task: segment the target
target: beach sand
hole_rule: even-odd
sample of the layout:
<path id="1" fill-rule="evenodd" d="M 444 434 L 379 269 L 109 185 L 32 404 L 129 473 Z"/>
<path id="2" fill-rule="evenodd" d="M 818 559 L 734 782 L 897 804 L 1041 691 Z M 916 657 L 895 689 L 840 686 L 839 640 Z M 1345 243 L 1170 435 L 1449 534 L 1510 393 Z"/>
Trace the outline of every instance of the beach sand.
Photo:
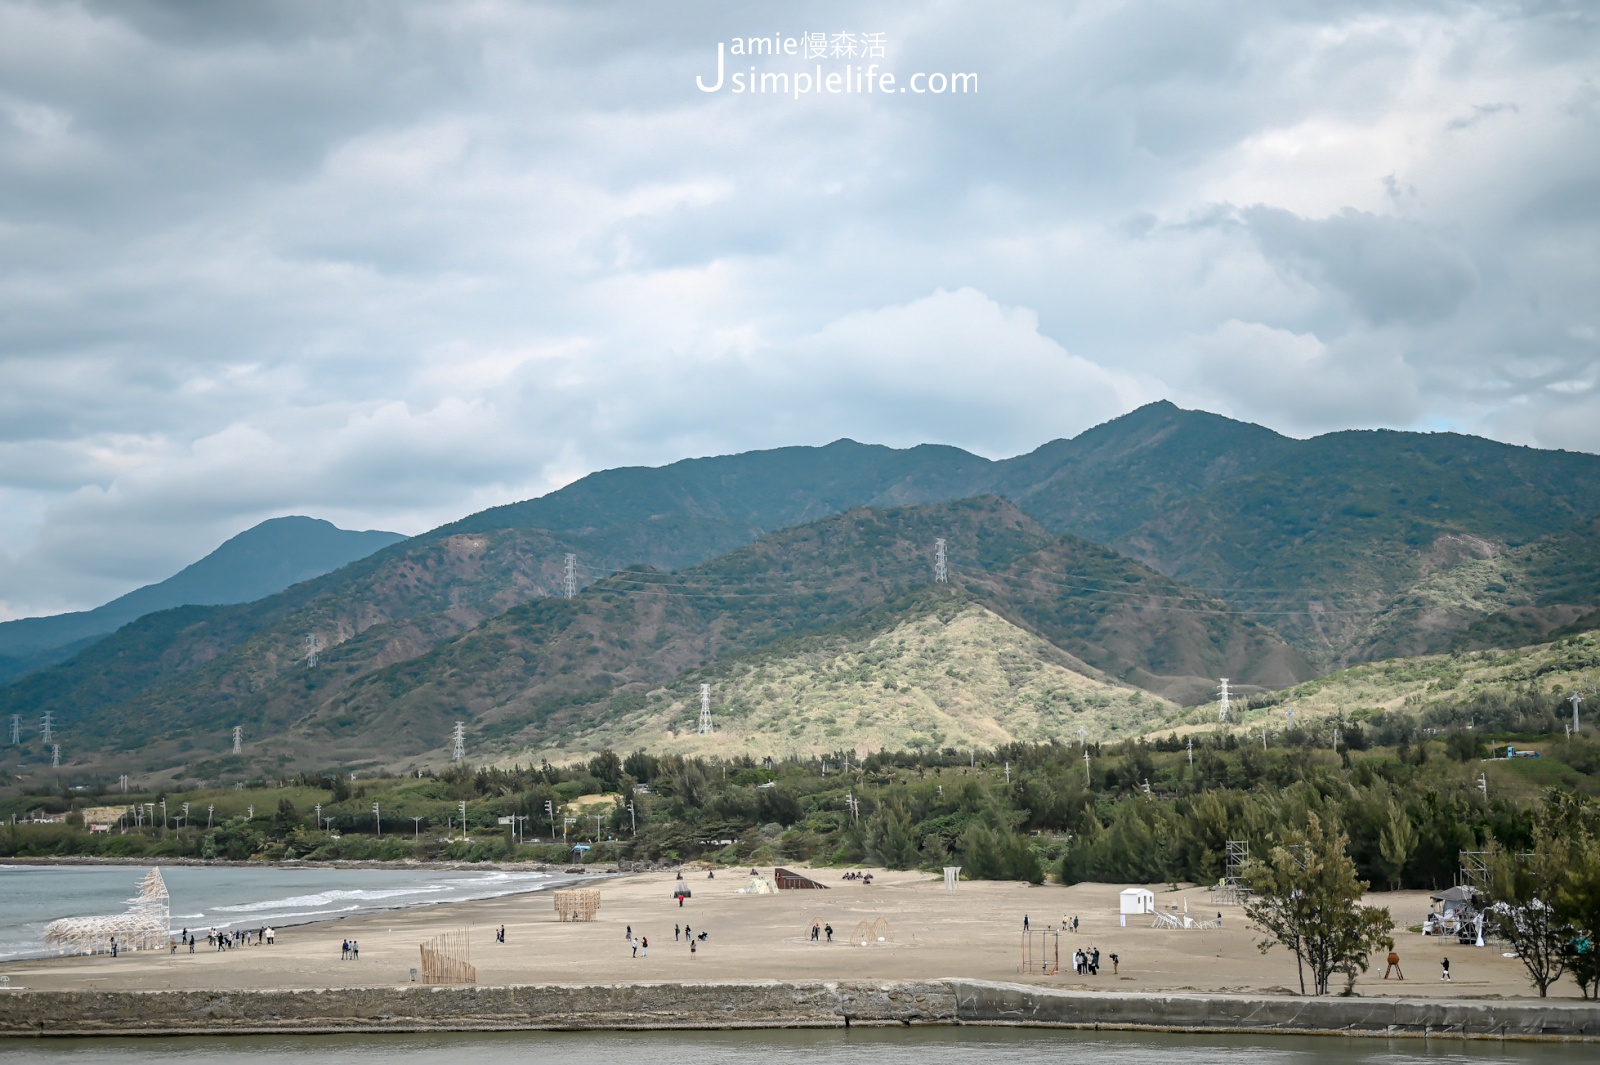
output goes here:
<path id="1" fill-rule="evenodd" d="M 1218 906 L 1204 887 L 1177 891 L 1151 884 L 1159 907 L 1187 907 L 1195 918 L 1225 917 L 1219 930 L 1158 930 L 1143 916 L 1119 923 L 1119 885 L 1034 886 L 999 882 L 964 882 L 950 894 L 939 877 L 909 872 L 876 872 L 872 885 L 840 880 L 838 869 L 814 872 L 829 889 L 742 896 L 749 871 L 721 870 L 715 878 L 685 870 L 693 896 L 680 908 L 673 898 L 674 872 L 627 874 L 599 882 L 603 902 L 595 922 L 559 923 L 549 891 L 435 907 L 420 907 L 280 929 L 276 944 L 215 952 L 201 942 L 194 953 L 145 952 L 0 964 L 11 985 L 37 989 L 318 988 L 394 985 L 408 983 L 423 940 L 444 932 L 468 928 L 479 984 L 573 984 L 687 981 L 965 978 L 1025 982 L 1082 990 L 1298 993 L 1295 959 L 1280 947 L 1262 955 L 1240 907 Z M 1532 997 L 1521 963 L 1492 947 L 1479 949 L 1403 931 L 1429 911 L 1427 892 L 1376 893 L 1367 901 L 1391 908 L 1406 981 L 1382 980 L 1383 958 L 1355 985 L 1362 996 Z M 1077 915 L 1081 932 L 1060 935 L 1061 973 L 1054 976 L 1019 972 L 1024 913 L 1035 931 Z M 892 942 L 849 943 L 858 924 L 883 917 L 892 929 Z M 1069 959 L 1076 947 L 1102 951 L 1099 976 L 1076 976 Z M 684 923 L 710 935 L 693 956 L 673 928 Z M 813 943 L 807 938 L 814 918 L 834 926 L 834 943 Z M 648 957 L 634 957 L 624 935 L 628 928 L 649 940 Z M 340 960 L 341 940 L 359 941 L 360 961 Z M 1454 982 L 1440 981 L 1440 958 L 1450 957 Z M 1576 998 L 1576 986 L 1563 981 L 1551 993 Z M 497 944 L 494 930 L 504 924 L 508 942 Z M 1111 953 L 1120 955 L 1119 973 L 1112 974 Z"/>

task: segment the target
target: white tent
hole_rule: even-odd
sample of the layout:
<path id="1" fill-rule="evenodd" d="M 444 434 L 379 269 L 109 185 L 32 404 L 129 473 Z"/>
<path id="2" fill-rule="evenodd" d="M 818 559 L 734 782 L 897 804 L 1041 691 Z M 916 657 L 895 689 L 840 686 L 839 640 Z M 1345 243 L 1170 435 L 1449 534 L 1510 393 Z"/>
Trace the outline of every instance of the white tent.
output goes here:
<path id="1" fill-rule="evenodd" d="M 1155 901 L 1153 892 L 1143 888 L 1130 888 L 1121 892 L 1120 899 L 1120 913 L 1125 915 L 1130 914 L 1150 914 L 1155 912 Z"/>

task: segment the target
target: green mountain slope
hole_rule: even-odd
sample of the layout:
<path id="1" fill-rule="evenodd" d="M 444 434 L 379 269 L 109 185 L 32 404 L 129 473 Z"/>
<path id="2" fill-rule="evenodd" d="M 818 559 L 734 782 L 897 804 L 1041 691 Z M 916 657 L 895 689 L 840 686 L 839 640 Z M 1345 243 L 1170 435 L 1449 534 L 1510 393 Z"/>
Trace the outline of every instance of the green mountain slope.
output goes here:
<path id="1" fill-rule="evenodd" d="M 1335 665 L 1361 657 L 1371 639 L 1370 625 L 1460 544 L 1482 541 L 1479 553 L 1496 552 L 1553 534 L 1590 514 L 1600 493 L 1600 457 L 1520 448 L 1455 434 L 1339 433 L 1293 444 L 1252 471 L 1219 483 L 1112 542 L 1112 546 L 1186 582 L 1215 590 L 1240 610 L 1257 613 L 1321 666 Z"/>
<path id="2" fill-rule="evenodd" d="M 1062 545 L 1006 501 L 991 497 L 946 504 L 878 510 L 863 509 L 788 530 L 672 576 L 638 568 L 597 582 L 573 600 L 542 600 L 513 609 L 422 657 L 376 672 L 319 705 L 294 727 L 285 754 L 298 759 L 308 750 L 335 748 L 351 757 L 386 761 L 438 750 L 455 719 L 471 720 L 475 738 L 495 750 L 541 746 L 644 708 L 648 693 L 710 666 L 810 633 L 878 633 L 903 625 L 932 585 L 932 546 L 936 537 L 946 538 L 952 577 L 939 593 L 1019 618 L 1048 598 L 1039 588 L 1010 601 L 1006 581 L 1029 556 L 1056 560 Z M 1118 581 L 1121 597 L 1103 596 L 1105 608 L 1080 615 L 1060 611 L 1079 638 L 1056 649 L 1071 654 L 1079 672 L 1155 673 L 1136 648 L 1185 646 L 1186 659 L 1249 675 L 1249 663 L 1227 657 L 1241 647 L 1264 659 L 1288 661 L 1294 656 L 1268 632 L 1229 615 L 1218 602 L 1199 631 L 1213 634 L 1203 648 L 1188 628 L 1199 613 L 1191 602 L 1176 610 L 1147 610 L 1142 619 L 1147 639 L 1130 642 L 1133 659 L 1112 651 L 1118 631 L 1142 616 L 1127 601 L 1197 600 L 1194 593 L 1129 561 L 1083 544 Z M 1190 685 L 1209 686 L 1205 677 L 1184 677 Z"/>

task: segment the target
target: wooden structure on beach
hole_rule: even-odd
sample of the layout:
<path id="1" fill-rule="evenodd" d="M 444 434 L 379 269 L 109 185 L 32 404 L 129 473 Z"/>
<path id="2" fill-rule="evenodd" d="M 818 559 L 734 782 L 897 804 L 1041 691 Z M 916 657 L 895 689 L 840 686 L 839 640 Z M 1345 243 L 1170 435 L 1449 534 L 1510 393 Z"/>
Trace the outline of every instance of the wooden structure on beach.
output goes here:
<path id="1" fill-rule="evenodd" d="M 594 920 L 600 906 L 600 891 L 596 888 L 557 890 L 552 893 L 554 908 L 559 921 L 566 922 L 585 922 Z"/>
<path id="2" fill-rule="evenodd" d="M 811 878 L 778 866 L 774 871 L 773 880 L 778 890 L 817 889 L 826 889 L 827 886 Z"/>
<path id="3" fill-rule="evenodd" d="M 50 923 L 45 930 L 45 944 L 63 953 L 86 954 L 111 952 L 113 942 L 119 950 L 165 949 L 170 939 L 170 897 L 159 869 L 152 868 L 139 882 L 138 894 L 130 900 L 127 912 L 117 915 L 59 919 Z"/>
<path id="4" fill-rule="evenodd" d="M 467 930 L 458 930 L 439 935 L 421 944 L 421 982 L 425 984 L 442 985 L 476 984 L 477 980 L 475 967 L 470 963 L 470 936 Z"/>

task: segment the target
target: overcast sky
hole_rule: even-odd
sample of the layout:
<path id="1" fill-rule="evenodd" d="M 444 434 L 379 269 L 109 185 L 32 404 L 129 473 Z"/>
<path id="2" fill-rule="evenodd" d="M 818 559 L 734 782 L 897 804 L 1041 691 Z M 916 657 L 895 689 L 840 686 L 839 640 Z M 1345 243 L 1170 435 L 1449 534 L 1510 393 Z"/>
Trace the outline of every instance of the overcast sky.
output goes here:
<path id="1" fill-rule="evenodd" d="M 1162 397 L 1304 435 L 1345 427 L 1450 428 L 1541 446 L 1600 452 L 1600 18 L 1588 0 L 1404 3 L 1262 0 L 839 4 L 408 2 L 0 3 L 0 618 L 85 607 L 170 573 L 260 519 L 294 512 L 411 534 L 485 506 L 540 494 L 598 468 L 840 438 L 902 445 L 944 441 L 993 457 L 1019 453 Z M 737 94 L 731 74 L 866 71 L 897 78 L 887 93 Z M 715 92 L 718 43 L 775 35 L 803 42 L 798 56 L 726 56 L 724 85 Z M 900 92 L 957 73 L 976 74 L 976 93 Z M 805 57 L 809 34 L 826 34 L 828 55 Z"/>

